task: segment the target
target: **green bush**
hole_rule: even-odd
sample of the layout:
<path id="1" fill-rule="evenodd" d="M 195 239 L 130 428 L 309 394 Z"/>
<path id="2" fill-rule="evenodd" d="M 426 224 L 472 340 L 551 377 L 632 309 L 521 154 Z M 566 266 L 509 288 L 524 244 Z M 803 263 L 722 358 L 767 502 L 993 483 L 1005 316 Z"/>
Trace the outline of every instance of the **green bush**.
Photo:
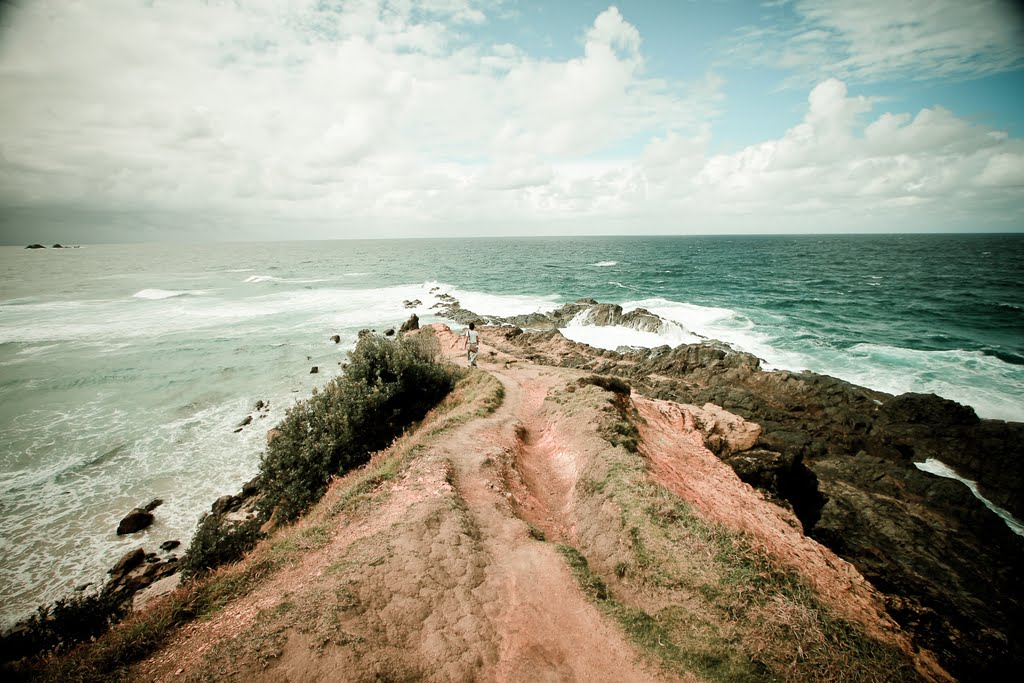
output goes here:
<path id="1" fill-rule="evenodd" d="M 238 561 L 265 535 L 259 530 L 266 516 L 262 515 L 249 520 L 234 522 L 226 521 L 222 515 L 206 514 L 201 518 L 197 530 L 181 563 L 180 569 L 183 580 L 206 572 L 222 565 Z"/>
<path id="2" fill-rule="evenodd" d="M 278 521 L 293 520 L 322 497 L 332 476 L 339 475 L 367 462 L 371 453 L 385 448 L 410 425 L 419 420 L 452 390 L 455 379 L 453 370 L 436 362 L 437 340 L 428 332 L 393 341 L 369 334 L 358 341 L 344 375 L 333 380 L 323 389 L 290 409 L 262 458 L 260 475 L 264 494 L 261 505 L 267 513 L 275 509 Z"/>
<path id="3" fill-rule="evenodd" d="M 38 607 L 36 613 L 24 620 L 20 621 L 14 630 L 0 638 L 0 661 L 11 662 L 43 652 L 64 650 L 80 642 L 86 641 L 103 633 L 124 615 L 125 607 L 110 593 L 101 592 L 88 594 L 76 595 L 58 600 L 51 605 Z"/>

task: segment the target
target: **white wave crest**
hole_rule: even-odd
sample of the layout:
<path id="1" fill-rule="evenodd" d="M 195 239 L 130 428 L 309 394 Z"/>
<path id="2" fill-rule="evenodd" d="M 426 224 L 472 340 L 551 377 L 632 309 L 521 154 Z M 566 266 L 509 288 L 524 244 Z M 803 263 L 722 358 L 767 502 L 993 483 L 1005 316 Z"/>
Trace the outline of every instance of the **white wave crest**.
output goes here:
<path id="1" fill-rule="evenodd" d="M 934 458 L 929 458 L 922 462 L 913 463 L 918 469 L 941 477 L 954 479 L 966 485 L 975 497 L 982 501 L 984 505 L 997 514 L 1016 535 L 1024 536 L 1024 525 L 1008 512 L 990 502 L 979 492 L 976 482 L 962 477 L 954 470 L 944 463 Z"/>
<path id="2" fill-rule="evenodd" d="M 604 261 L 600 261 L 589 265 L 596 267 L 609 267 L 613 266 L 618 265 L 618 261 L 612 260 L 608 260 Z"/>
<path id="3" fill-rule="evenodd" d="M 276 282 L 291 284 L 311 284 L 322 283 L 332 281 L 329 279 L 304 279 L 300 278 L 296 279 L 283 278 L 267 275 L 255 275 L 247 278 L 243 281 L 247 283 Z"/>
<path id="4" fill-rule="evenodd" d="M 133 294 L 133 298 L 149 300 L 159 300 L 199 293 L 200 292 L 180 291 L 173 291 L 158 289 L 144 289 Z"/>

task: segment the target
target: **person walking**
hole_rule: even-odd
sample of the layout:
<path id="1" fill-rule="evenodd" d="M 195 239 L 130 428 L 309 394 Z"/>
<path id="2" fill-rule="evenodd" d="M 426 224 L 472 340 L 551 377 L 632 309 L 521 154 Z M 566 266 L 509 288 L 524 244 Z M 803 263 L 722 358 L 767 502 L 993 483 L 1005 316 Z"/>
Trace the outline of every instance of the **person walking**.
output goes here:
<path id="1" fill-rule="evenodd" d="M 475 324 L 471 322 L 465 333 L 465 338 L 464 347 L 467 351 L 467 359 L 470 366 L 476 367 L 476 360 L 479 349 L 479 334 L 475 329 Z"/>

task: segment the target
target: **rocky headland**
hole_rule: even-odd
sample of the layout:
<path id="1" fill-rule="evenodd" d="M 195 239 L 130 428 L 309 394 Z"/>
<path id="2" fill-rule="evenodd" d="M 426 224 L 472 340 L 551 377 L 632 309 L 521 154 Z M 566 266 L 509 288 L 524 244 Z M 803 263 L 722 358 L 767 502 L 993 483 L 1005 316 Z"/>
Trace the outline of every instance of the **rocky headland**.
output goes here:
<path id="1" fill-rule="evenodd" d="M 179 561 L 136 550 L 122 558 L 102 592 L 136 608 L 135 618 L 73 659 L 73 668 L 149 623 L 162 634 L 115 669 L 128 680 L 379 680 L 383 679 L 512 680 L 543 674 L 562 680 L 867 680 L 988 681 L 1024 663 L 1024 598 L 1018 584 L 1024 565 L 1024 540 L 959 481 L 928 474 L 916 464 L 937 459 L 973 482 L 987 499 L 1020 519 L 1024 514 L 1020 449 L 1024 424 L 979 419 L 972 409 L 932 395 L 892 396 L 810 372 L 765 371 L 759 359 L 713 340 L 672 348 L 603 350 L 570 341 L 557 330 L 572 321 L 660 332 L 666 323 L 652 313 L 584 299 L 549 313 L 502 318 L 477 315 L 438 290 L 433 308 L 442 318 L 481 325 L 481 370 L 473 370 L 439 409 L 364 467 L 334 481 L 321 503 L 294 526 L 256 518 L 260 481 L 215 502 L 206 518 L 230 526 L 258 525 L 268 537 L 242 562 L 177 588 Z M 436 335 L 443 357 L 465 366 L 461 338 L 441 324 L 421 330 L 414 314 L 397 333 Z M 48 671 L 69 671 L 59 659 Z"/>
<path id="2" fill-rule="evenodd" d="M 713 340 L 674 348 L 602 350 L 568 340 L 557 331 L 572 320 L 658 332 L 665 322 L 643 308 L 624 313 L 620 306 L 583 299 L 548 313 L 502 318 L 479 316 L 450 301 L 441 313 L 459 322 L 483 321 L 495 326 L 485 331 L 501 349 L 540 363 L 576 368 L 624 378 L 641 395 L 730 412 L 757 426 L 757 430 L 739 444 L 720 436 L 721 421 L 712 418 L 700 426 L 707 447 L 770 500 L 793 511 L 805 533 L 854 565 L 885 597 L 888 614 L 914 637 L 915 644 L 936 653 L 943 664 L 961 680 L 989 680 L 1024 663 L 1024 595 L 1018 578 L 1024 574 L 1024 540 L 959 481 L 924 472 L 915 465 L 933 458 L 953 468 L 962 478 L 974 481 L 987 500 L 1024 520 L 1024 424 L 979 418 L 971 408 L 934 395 L 908 394 L 893 396 L 811 372 L 764 371 L 758 358 Z"/>

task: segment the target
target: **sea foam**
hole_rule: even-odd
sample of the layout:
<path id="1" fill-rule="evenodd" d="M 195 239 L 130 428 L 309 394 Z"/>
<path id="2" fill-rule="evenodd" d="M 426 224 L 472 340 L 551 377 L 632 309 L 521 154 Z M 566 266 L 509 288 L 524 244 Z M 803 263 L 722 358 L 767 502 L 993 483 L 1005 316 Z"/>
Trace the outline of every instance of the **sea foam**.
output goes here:
<path id="1" fill-rule="evenodd" d="M 976 482 L 962 477 L 954 470 L 939 460 L 933 458 L 929 458 L 922 462 L 914 462 L 915 466 L 921 470 L 941 477 L 954 479 L 961 482 L 967 486 L 975 497 L 982 501 L 984 505 L 997 514 L 1016 535 L 1024 536 L 1024 525 L 1011 514 L 987 500 L 979 491 Z"/>
<path id="2" fill-rule="evenodd" d="M 133 298 L 149 300 L 160 300 L 192 294 L 200 294 L 203 292 L 187 291 L 172 291 L 160 289 L 144 289 L 133 294 Z"/>

